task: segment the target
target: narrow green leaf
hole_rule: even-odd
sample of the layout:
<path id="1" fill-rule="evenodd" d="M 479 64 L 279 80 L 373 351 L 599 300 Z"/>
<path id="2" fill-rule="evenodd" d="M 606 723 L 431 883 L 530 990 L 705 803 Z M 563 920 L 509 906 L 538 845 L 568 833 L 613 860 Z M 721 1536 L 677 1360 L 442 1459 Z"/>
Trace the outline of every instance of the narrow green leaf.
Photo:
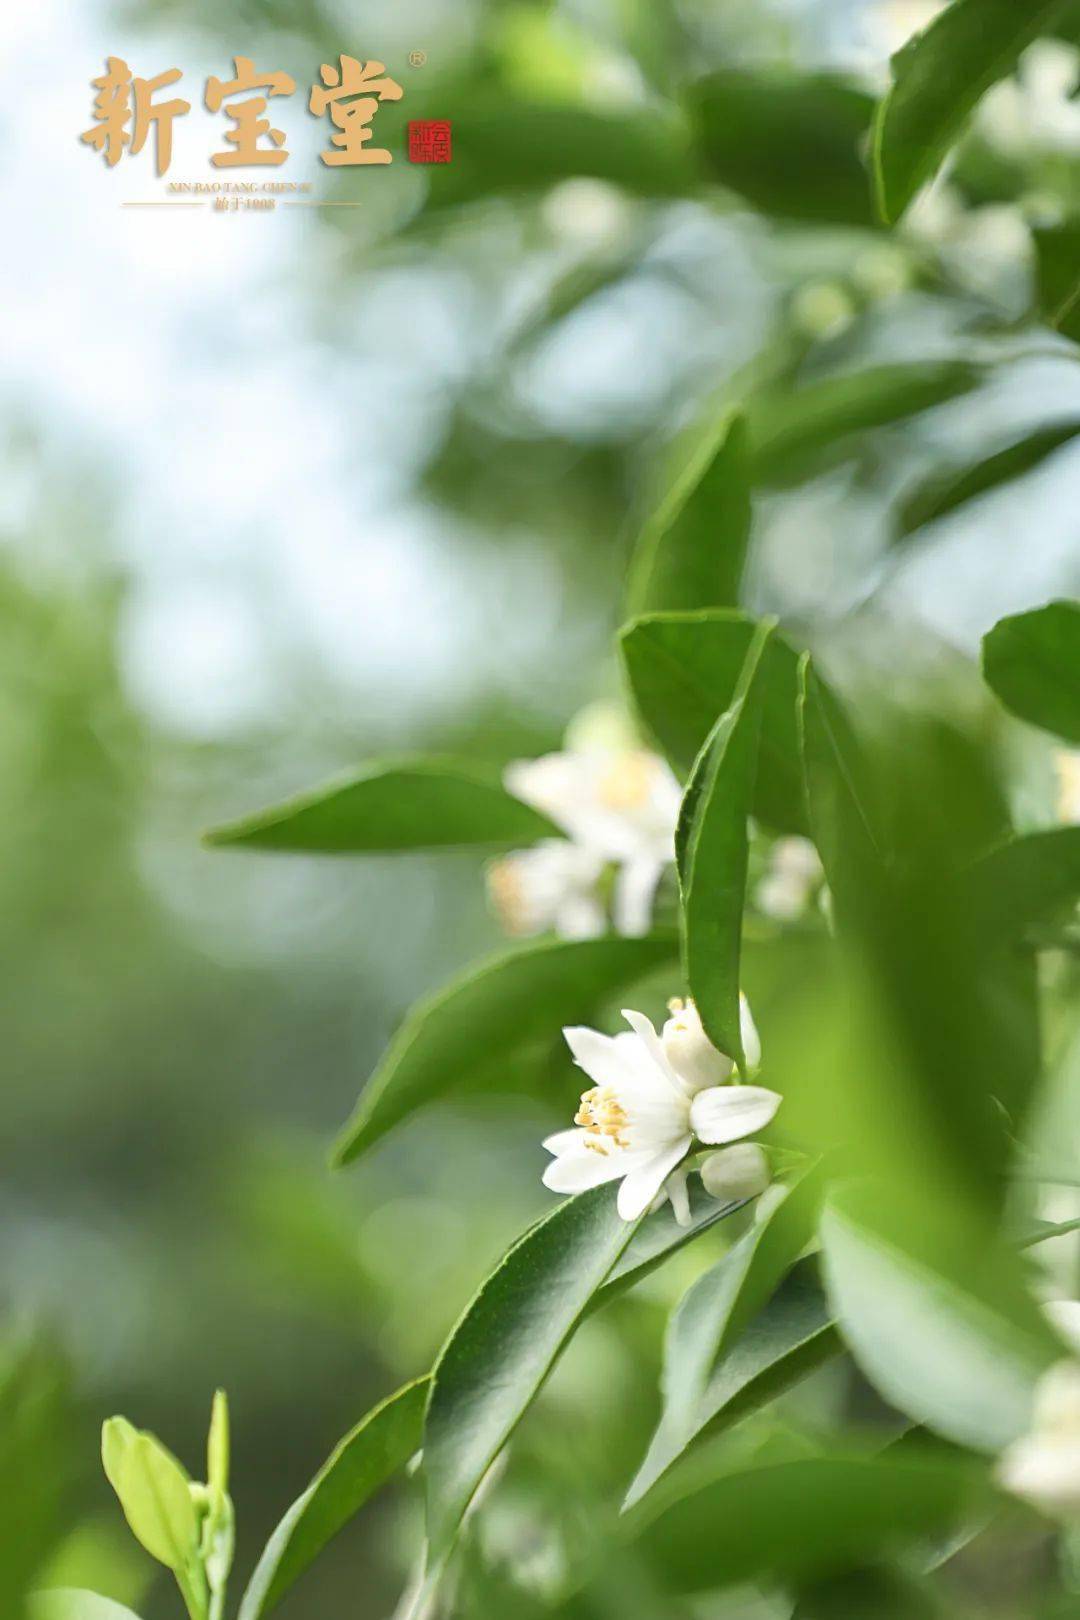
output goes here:
<path id="1" fill-rule="evenodd" d="M 759 1579 L 800 1581 L 840 1571 L 944 1530 L 957 1521 L 972 1493 L 971 1470 L 950 1459 L 898 1459 L 885 1455 L 873 1457 L 811 1457 L 734 1469 L 665 1509 L 641 1534 L 641 1548 L 674 1592 L 701 1592 Z"/>
<path id="2" fill-rule="evenodd" d="M 497 773 L 464 761 L 435 757 L 371 762 L 360 771 L 267 810 L 217 828 L 206 834 L 207 844 L 312 853 L 384 853 L 473 846 L 516 847 L 559 833 L 548 819 L 505 790 Z"/>
<path id="3" fill-rule="evenodd" d="M 873 115 L 873 99 L 847 80 L 831 75 L 768 69 L 727 68 L 698 80 L 690 89 L 690 108 L 708 173 L 764 213 L 790 219 L 858 225 L 873 223 L 862 150 Z"/>
<path id="4" fill-rule="evenodd" d="M 910 1210 L 901 1218 L 886 1206 L 877 1187 L 842 1189 L 831 1196 L 822 1224 L 826 1279 L 831 1305 L 847 1344 L 865 1374 L 887 1400 L 919 1424 L 977 1451 L 997 1452 L 1014 1440 L 1029 1426 L 1035 1384 L 1043 1371 L 1060 1355 L 1060 1347 L 1027 1293 L 1017 1258 L 982 1235 L 960 1247 L 929 1241 L 928 1219 L 915 1228 Z"/>
<path id="5" fill-rule="evenodd" d="M 593 1308 L 599 1308 L 627 1289 L 635 1285 L 681 1249 L 722 1220 L 746 1206 L 747 1200 L 734 1203 L 720 1203 L 703 1190 L 698 1174 L 692 1174 L 687 1183 L 691 1219 L 686 1227 L 678 1225 L 669 1201 L 639 1225 L 630 1243 L 602 1287 L 594 1297 Z"/>
<path id="6" fill-rule="evenodd" d="M 986 680 L 1003 704 L 1017 717 L 1080 745 L 1080 601 L 1064 600 L 1000 620 L 983 640 L 983 672 Z"/>
<path id="7" fill-rule="evenodd" d="M 184 1571 L 198 1547 L 198 1522 L 189 1487 L 189 1478 L 182 1466 L 152 1434 L 134 1429 L 124 1418 L 114 1417 L 102 1426 L 102 1458 L 105 1472 L 120 1502 L 129 1525 L 137 1540 L 154 1558 L 177 1573 Z"/>
<path id="8" fill-rule="evenodd" d="M 877 865 L 882 858 L 881 813 L 868 765 L 846 711 L 817 673 L 808 654 L 804 656 L 800 669 L 800 693 L 798 716 L 810 825 L 833 892 L 843 902 L 851 875 Z"/>
<path id="9" fill-rule="evenodd" d="M 563 1201 L 515 1245 L 483 1285 L 450 1336 L 434 1369 L 423 1446 L 430 1564 L 437 1566 L 452 1544 L 469 1503 L 487 1471 L 538 1392 L 592 1300 L 633 1238 L 636 1224 L 623 1221 L 617 1213 L 615 1189 L 608 1184 Z"/>
<path id="10" fill-rule="evenodd" d="M 977 366 L 959 360 L 930 360 L 884 364 L 857 372 L 826 376 L 798 387 L 775 388 L 758 395 L 748 406 L 752 474 L 756 482 L 790 488 L 816 473 L 826 459 L 835 460 L 853 449 L 855 435 L 900 422 L 970 392 L 981 378 Z"/>
<path id="11" fill-rule="evenodd" d="M 1080 435 L 1080 419 L 1072 419 L 1038 429 L 1021 437 L 992 455 L 963 468 L 936 474 L 917 486 L 904 500 L 899 513 L 899 537 L 905 538 L 922 528 L 962 509 L 981 496 L 997 490 L 1045 464 L 1057 451 Z"/>
<path id="12" fill-rule="evenodd" d="M 1011 73 L 1024 49 L 1041 34 L 1049 31 L 1065 9 L 1064 0 L 954 0 L 893 58 L 893 85 L 880 106 L 874 133 L 874 174 L 879 212 L 887 224 L 897 221 L 923 185 L 936 174 L 948 151 L 962 131 L 969 116 L 987 90 Z"/>
<path id="13" fill-rule="evenodd" d="M 677 859 L 681 897 L 682 938 L 685 975 L 709 1037 L 718 1049 L 732 1056 L 745 1068 L 740 1022 L 740 964 L 749 846 L 748 821 L 753 803 L 767 667 L 765 657 L 773 626 L 764 622 L 754 634 L 731 706 L 717 721 L 697 760 L 684 797 L 676 838 Z"/>
<path id="14" fill-rule="evenodd" d="M 628 597 L 628 612 L 635 615 L 651 610 L 680 610 L 737 606 L 751 528 L 751 509 L 745 424 L 740 415 L 728 412 L 708 432 L 640 536 L 632 564 Z"/>
<path id="15" fill-rule="evenodd" d="M 28 1601 L 28 1620 L 139 1620 L 129 1608 L 92 1592 L 73 1588 L 57 1588 L 34 1593 Z"/>
<path id="16" fill-rule="evenodd" d="M 841 1345 L 812 1259 L 793 1265 L 813 1229 L 814 1210 L 804 1197 L 802 1210 L 789 1210 L 787 1223 L 749 1231 L 724 1258 L 691 1288 L 671 1318 L 665 1348 L 662 1417 L 626 1499 L 627 1509 L 642 1499 L 690 1447 L 719 1432 L 770 1401 L 837 1351 Z M 777 1281 L 786 1269 L 790 1274 L 777 1289 Z"/>
<path id="17" fill-rule="evenodd" d="M 1038 306 L 1048 324 L 1075 342 L 1080 342 L 1080 224 L 1072 221 L 1062 225 L 1038 229 L 1034 232 L 1037 261 L 1037 286 Z"/>
<path id="18" fill-rule="evenodd" d="M 290 1506 L 265 1546 L 241 1601 L 238 1620 L 259 1620 L 271 1610 L 337 1533 L 351 1520 L 377 1490 L 408 1462 L 421 1444 L 424 1408 L 431 1380 L 424 1378 L 408 1384 L 371 1411 L 345 1436 L 301 1496 Z"/>
<path id="19" fill-rule="evenodd" d="M 557 1034 L 560 1026 L 590 1021 L 605 1002 L 639 979 L 678 957 L 674 932 L 633 939 L 610 937 L 586 941 L 549 941 L 525 946 L 490 960 L 413 1008 L 363 1092 L 356 1112 L 340 1136 L 333 1162 L 347 1164 L 416 1110 L 440 1098 L 487 1083 L 505 1090 L 512 1082 L 513 1064 L 532 1043 Z"/>
<path id="20" fill-rule="evenodd" d="M 754 619 L 729 609 L 689 613 L 654 613 L 634 619 L 620 631 L 620 649 L 632 694 L 643 723 L 680 774 L 690 771 L 719 716 L 731 707 L 757 626 Z M 804 832 L 806 823 L 796 706 L 798 690 L 798 657 L 778 634 L 772 635 L 766 653 L 767 676 L 763 710 L 759 761 L 753 811 L 765 824 L 779 831 Z"/>

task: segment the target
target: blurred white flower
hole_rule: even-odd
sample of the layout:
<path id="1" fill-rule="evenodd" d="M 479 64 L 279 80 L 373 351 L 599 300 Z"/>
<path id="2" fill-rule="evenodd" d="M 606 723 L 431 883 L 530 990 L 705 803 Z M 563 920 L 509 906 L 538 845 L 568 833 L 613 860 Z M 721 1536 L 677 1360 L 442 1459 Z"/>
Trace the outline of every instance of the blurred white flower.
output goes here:
<path id="1" fill-rule="evenodd" d="M 823 881 L 823 868 L 815 846 L 806 838 L 793 836 L 778 840 L 771 848 L 767 872 L 758 885 L 755 894 L 756 905 L 762 913 L 778 921 L 793 921 L 803 914 L 814 892 Z"/>
<path id="2" fill-rule="evenodd" d="M 771 1169 L 767 1155 L 759 1145 L 745 1142 L 729 1146 L 708 1157 L 701 1166 L 701 1179 L 706 1191 L 714 1198 L 723 1202 L 735 1202 L 758 1197 L 767 1189 L 771 1181 Z"/>
<path id="3" fill-rule="evenodd" d="M 634 937 L 648 932 L 656 889 L 665 867 L 674 860 L 674 837 L 681 798 L 680 786 L 662 758 L 643 749 L 612 746 L 606 737 L 533 760 L 513 762 L 504 773 L 507 790 L 552 819 L 584 858 L 575 863 L 564 857 L 563 871 L 567 900 L 575 893 L 580 901 L 581 880 L 591 860 L 598 875 L 607 864 L 616 867 L 613 901 L 613 922 L 618 933 Z M 545 864 L 513 868 L 523 892 L 516 906 L 521 917 L 544 915 L 554 918 L 562 911 L 554 893 L 560 873 L 550 853 Z M 602 932 L 604 913 L 598 902 L 593 933 Z M 579 922 L 584 914 L 578 904 L 573 913 Z"/>
<path id="4" fill-rule="evenodd" d="M 1059 750 L 1055 757 L 1055 767 L 1058 787 L 1057 814 L 1060 822 L 1067 825 L 1080 824 L 1080 750 Z"/>
<path id="5" fill-rule="evenodd" d="M 1008 155 L 1023 155 L 1033 150 L 1080 152 L 1080 106 L 1074 98 L 1080 85 L 1080 51 L 1063 41 L 1042 38 L 1031 45 L 1021 59 L 1016 74 L 995 86 L 981 103 L 977 115 L 977 128 L 989 142 Z"/>
<path id="6" fill-rule="evenodd" d="M 618 1212 L 626 1221 L 636 1220 L 661 1196 L 670 1196 L 678 1223 L 688 1224 L 690 1217 L 685 1178 L 678 1168 L 696 1140 L 709 1145 L 735 1142 L 766 1127 L 782 1102 L 776 1093 L 755 1085 L 727 1083 L 735 1069 L 732 1060 L 711 1046 L 691 1005 L 678 1004 L 660 1036 L 648 1018 L 635 1011 L 623 1011 L 631 1031 L 610 1037 L 582 1026 L 563 1030 L 574 1059 L 596 1085 L 583 1094 L 573 1129 L 553 1135 L 543 1145 L 554 1156 L 542 1179 L 552 1191 L 569 1194 L 619 1179 Z M 756 1033 L 744 1002 L 743 1042 L 757 1053 Z"/>
<path id="7" fill-rule="evenodd" d="M 565 939 L 590 939 L 605 932 L 605 912 L 598 890 L 604 867 L 603 860 L 582 846 L 564 840 L 548 839 L 527 850 L 516 852 L 490 863 L 486 874 L 489 897 L 506 933 L 515 936 L 530 936 L 552 930 Z"/>
<path id="8" fill-rule="evenodd" d="M 1080 1516 L 1080 1362 L 1064 1360 L 1051 1367 L 1038 1383 L 1031 1432 L 1009 1447 L 998 1462 L 997 1477 L 1003 1487 L 1052 1517 L 1073 1518 Z"/>

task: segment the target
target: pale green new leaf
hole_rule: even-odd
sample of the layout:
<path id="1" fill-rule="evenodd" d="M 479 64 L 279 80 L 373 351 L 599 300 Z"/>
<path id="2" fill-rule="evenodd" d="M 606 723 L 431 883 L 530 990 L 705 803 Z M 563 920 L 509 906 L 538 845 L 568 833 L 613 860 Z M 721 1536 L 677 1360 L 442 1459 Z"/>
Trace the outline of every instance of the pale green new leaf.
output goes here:
<path id="1" fill-rule="evenodd" d="M 629 615 L 655 610 L 680 610 L 737 606 L 752 521 L 745 422 L 737 413 L 727 413 L 704 435 L 687 464 L 643 530 L 632 561 L 627 606 Z"/>
<path id="2" fill-rule="evenodd" d="M 982 641 L 983 676 L 1003 704 L 1017 717 L 1080 745 L 1080 601 L 1062 600 L 1000 620 Z"/>
<path id="3" fill-rule="evenodd" d="M 131 1609 L 90 1591 L 72 1588 L 57 1588 L 38 1592 L 29 1598 L 27 1606 L 27 1620 L 140 1620 Z"/>
<path id="4" fill-rule="evenodd" d="M 409 1384 L 369 1412 L 341 1442 L 301 1496 L 290 1506 L 268 1541 L 252 1575 L 240 1605 L 238 1620 L 262 1620 L 332 1539 L 388 1479 L 406 1464 L 420 1446 L 429 1379 L 423 1378 Z"/>
<path id="5" fill-rule="evenodd" d="M 197 1550 L 199 1535 L 198 1519 L 191 1495 L 189 1477 L 181 1465 L 152 1434 L 137 1430 L 122 1417 L 113 1417 L 102 1426 L 102 1459 L 105 1472 L 118 1498 L 134 1536 L 155 1559 L 174 1571 L 182 1572 Z"/>
<path id="6" fill-rule="evenodd" d="M 1041 34 L 1049 31 L 1065 10 L 1064 0 L 954 0 L 893 58 L 893 83 L 879 110 L 873 137 L 873 165 L 878 208 L 887 224 L 897 221 L 923 185 L 937 173 L 948 151 L 962 131 L 969 116 L 986 91 L 1009 74 L 1028 45 Z"/>
<path id="7" fill-rule="evenodd" d="M 330 854 L 371 854 L 481 846 L 489 848 L 519 847 L 559 833 L 548 819 L 507 792 L 497 774 L 468 761 L 431 757 L 370 762 L 361 770 L 264 811 L 211 830 L 204 840 L 211 845 Z"/>
<path id="8" fill-rule="evenodd" d="M 489 1084 L 498 1090 L 512 1087 L 514 1064 L 532 1044 L 549 1037 L 554 1041 L 561 1026 L 592 1021 L 602 1005 L 650 972 L 677 960 L 677 938 L 673 932 L 636 939 L 609 937 L 585 941 L 546 940 L 519 948 L 487 961 L 416 1006 L 407 1017 L 361 1095 L 356 1112 L 343 1131 L 333 1155 L 338 1165 L 350 1162 L 408 1116 L 438 1099 Z"/>

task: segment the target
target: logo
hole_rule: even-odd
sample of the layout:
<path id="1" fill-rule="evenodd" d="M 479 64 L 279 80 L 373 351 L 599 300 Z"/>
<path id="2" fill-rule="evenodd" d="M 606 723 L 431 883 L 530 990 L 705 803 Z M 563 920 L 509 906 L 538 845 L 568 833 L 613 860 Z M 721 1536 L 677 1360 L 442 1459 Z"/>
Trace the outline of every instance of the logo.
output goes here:
<path id="1" fill-rule="evenodd" d="M 446 120 L 419 120 L 410 122 L 408 128 L 410 162 L 417 164 L 444 164 L 452 162 L 452 123 Z"/>

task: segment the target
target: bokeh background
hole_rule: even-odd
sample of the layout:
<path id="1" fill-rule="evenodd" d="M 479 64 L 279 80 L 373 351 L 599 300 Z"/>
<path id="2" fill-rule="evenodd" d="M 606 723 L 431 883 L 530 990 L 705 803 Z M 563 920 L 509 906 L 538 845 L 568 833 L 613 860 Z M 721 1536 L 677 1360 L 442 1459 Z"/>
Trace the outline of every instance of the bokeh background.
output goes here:
<path id="1" fill-rule="evenodd" d="M 168 1580 L 131 1543 L 94 1456 L 100 1418 L 121 1410 L 198 1466 L 212 1388 L 232 1394 L 240 1571 L 335 1441 L 374 1400 L 423 1368 L 486 1267 L 544 1202 L 538 1137 L 552 1118 L 524 1104 L 426 1114 L 352 1171 L 328 1173 L 325 1150 L 407 1004 L 499 940 L 476 856 L 339 861 L 210 852 L 200 830 L 379 753 L 439 748 L 500 762 L 555 746 L 575 710 L 619 690 L 611 649 L 632 533 L 669 440 L 719 399 L 750 396 L 774 411 L 793 381 L 912 359 L 972 365 L 972 390 L 913 418 L 852 436 L 795 422 L 758 500 L 748 606 L 777 613 L 793 634 L 879 676 L 948 680 L 966 702 L 979 635 L 1002 613 L 1080 590 L 1080 447 L 1065 448 L 1038 474 L 901 547 L 893 519 L 897 496 L 932 468 L 1080 410 L 1080 372 L 1062 344 L 1020 319 L 1030 304 L 1032 222 L 1080 196 L 1076 52 L 1046 44 L 982 109 L 963 172 L 940 185 L 898 238 L 880 235 L 854 205 L 819 201 L 811 152 L 793 143 L 778 176 L 764 159 L 777 115 L 769 86 L 882 88 L 889 54 L 935 8 L 909 0 L 364 0 L 171 0 L 123 5 L 45 1 L 4 12 L 7 251 L 0 269 L 0 929 L 5 1075 L 0 1094 L 0 1295 L 13 1333 L 42 1332 L 65 1363 L 75 1420 L 49 1580 L 95 1586 L 158 1620 L 179 1611 Z M 271 216 L 120 207 L 162 193 L 147 151 L 110 171 L 79 139 L 106 53 L 147 75 L 181 65 L 189 99 L 238 52 L 296 75 L 287 176 L 365 200 L 363 209 L 280 209 Z M 523 1439 L 557 1479 L 626 1478 L 653 1413 L 660 1306 L 646 1298 L 590 1323 Z M 392 167 L 328 180 L 300 98 L 319 64 L 342 50 L 383 59 L 407 92 L 379 116 L 398 154 Z M 415 1544 L 407 1489 L 371 1510 L 282 1606 L 287 1616 L 391 1613 Z M 719 177 L 690 149 L 678 91 L 717 70 L 753 90 Z M 453 116 L 461 157 L 444 175 L 409 167 L 400 145 L 404 117 Z M 171 178 L 208 178 L 215 123 L 198 110 L 178 125 Z M 542 1512 L 533 1504 L 506 1519 L 520 1557 L 546 1557 Z M 1013 361 L 984 382 L 979 363 L 1006 354 Z M 1035 790 L 1025 820 L 1051 814 Z"/>

